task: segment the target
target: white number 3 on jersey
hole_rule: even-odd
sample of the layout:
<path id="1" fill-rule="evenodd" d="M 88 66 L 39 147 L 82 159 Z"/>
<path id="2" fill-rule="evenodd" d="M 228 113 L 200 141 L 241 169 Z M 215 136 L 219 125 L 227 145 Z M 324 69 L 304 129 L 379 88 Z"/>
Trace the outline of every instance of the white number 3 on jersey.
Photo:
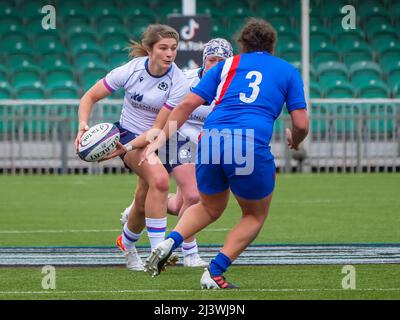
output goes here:
<path id="1" fill-rule="evenodd" d="M 252 79 L 253 76 L 255 76 L 255 80 L 254 81 L 249 83 L 249 87 L 253 89 L 252 93 L 250 97 L 246 97 L 245 93 L 240 93 L 240 100 L 245 103 L 250 103 L 254 102 L 257 98 L 259 94 L 260 89 L 258 85 L 261 83 L 262 79 L 262 75 L 260 72 L 256 71 L 251 71 L 246 75 L 246 79 Z"/>

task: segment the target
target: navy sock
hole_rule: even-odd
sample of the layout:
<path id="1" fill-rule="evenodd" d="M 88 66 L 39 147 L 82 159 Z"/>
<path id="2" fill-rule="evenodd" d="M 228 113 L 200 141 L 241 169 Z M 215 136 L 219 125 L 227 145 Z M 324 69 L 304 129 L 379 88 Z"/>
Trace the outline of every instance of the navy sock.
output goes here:
<path id="1" fill-rule="evenodd" d="M 232 262 L 229 257 L 224 254 L 220 251 L 215 258 L 211 261 L 210 266 L 210 273 L 214 276 L 218 276 L 223 274 L 231 264 Z"/>
<path id="2" fill-rule="evenodd" d="M 184 239 L 183 238 L 181 234 L 175 231 L 172 231 L 166 238 L 166 239 L 171 238 L 174 240 L 174 244 L 172 250 L 174 250 L 181 245 Z"/>

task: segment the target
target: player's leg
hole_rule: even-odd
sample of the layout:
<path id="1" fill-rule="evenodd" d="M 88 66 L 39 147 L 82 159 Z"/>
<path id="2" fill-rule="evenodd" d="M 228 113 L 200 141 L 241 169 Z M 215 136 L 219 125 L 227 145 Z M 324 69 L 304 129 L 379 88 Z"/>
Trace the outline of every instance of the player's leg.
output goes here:
<path id="1" fill-rule="evenodd" d="M 167 207 L 167 212 L 172 215 L 178 216 L 183 204 L 183 199 L 181 191 L 178 185 L 175 193 L 170 193 L 168 194 Z"/>
<path id="2" fill-rule="evenodd" d="M 135 271 L 143 271 L 143 264 L 136 250 L 135 244 L 141 237 L 145 224 L 145 214 L 144 205 L 148 189 L 148 185 L 142 178 L 138 177 L 138 182 L 136 191 L 134 204 L 131 207 L 128 217 L 128 221 L 124 225 L 122 234 L 117 239 L 117 245 L 122 251 L 127 262 L 127 269 Z"/>
<path id="3" fill-rule="evenodd" d="M 183 214 L 177 225 L 174 229 L 168 236 L 165 241 L 161 242 L 146 260 L 145 265 L 145 270 L 153 276 L 157 276 L 167 260 L 174 250 L 182 244 L 183 240 L 195 234 L 206 227 L 210 224 L 218 219 L 226 208 L 230 194 L 229 188 L 216 194 L 208 195 L 200 192 L 200 201 L 199 203 L 189 207 Z"/>
<path id="4" fill-rule="evenodd" d="M 179 217 L 181 217 L 184 211 L 189 207 L 199 202 L 199 195 L 198 193 L 195 175 L 195 168 L 194 164 L 187 163 L 178 166 L 174 168 L 172 173 L 174 177 L 178 187 L 179 192 L 182 198 L 182 204 L 179 211 Z M 206 266 L 207 264 L 201 258 L 198 252 L 198 247 L 196 238 L 193 236 L 186 239 L 182 244 L 182 252 L 184 259 L 184 266 L 193 267 Z"/>
<path id="5" fill-rule="evenodd" d="M 124 160 L 126 164 L 146 182 L 148 186 L 144 206 L 146 215 L 145 222 L 151 246 L 153 248 L 160 242 L 164 240 L 167 223 L 166 210 L 167 212 L 167 199 L 169 188 L 169 176 L 161 162 L 156 155 L 151 163 L 145 162 L 139 167 L 140 156 L 143 150 L 133 150 L 125 155 Z M 138 229 L 142 222 L 134 217 L 129 217 L 129 227 Z"/>

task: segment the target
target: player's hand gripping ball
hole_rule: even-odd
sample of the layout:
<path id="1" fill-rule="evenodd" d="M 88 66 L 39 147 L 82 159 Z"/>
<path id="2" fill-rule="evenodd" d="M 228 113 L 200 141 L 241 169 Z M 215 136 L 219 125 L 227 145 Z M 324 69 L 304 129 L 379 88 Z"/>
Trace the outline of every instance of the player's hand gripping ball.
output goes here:
<path id="1" fill-rule="evenodd" d="M 78 154 L 79 158 L 85 161 L 90 162 L 95 162 L 100 160 L 107 155 L 113 152 L 116 148 L 118 142 L 120 138 L 120 134 L 118 128 L 111 123 L 101 123 L 91 127 L 89 130 L 84 133 L 79 144 L 78 149 Z"/>

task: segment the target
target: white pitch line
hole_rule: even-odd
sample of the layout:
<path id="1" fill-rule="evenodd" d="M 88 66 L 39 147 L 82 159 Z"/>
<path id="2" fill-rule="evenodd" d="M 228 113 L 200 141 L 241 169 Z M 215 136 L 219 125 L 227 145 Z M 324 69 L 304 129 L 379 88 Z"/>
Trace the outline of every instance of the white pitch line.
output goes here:
<path id="1" fill-rule="evenodd" d="M 224 290 L 206 290 L 196 289 L 198 290 L 190 289 L 172 289 L 168 290 L 154 289 L 150 289 L 146 290 L 104 290 L 82 291 L 73 291 L 75 290 L 67 291 L 48 290 L 38 291 L 0 291 L 0 294 L 19 294 L 23 295 L 36 294 L 88 294 L 113 293 L 117 294 L 126 293 L 158 293 L 169 292 L 173 293 L 188 292 L 227 292 Z M 359 292 L 368 291 L 381 291 L 385 292 L 394 291 L 400 291 L 400 288 L 370 288 L 358 289 L 346 290 L 338 288 L 321 288 L 317 289 L 309 288 L 311 289 L 299 288 L 288 288 L 276 289 L 270 288 L 272 289 L 247 289 L 229 290 L 229 292 L 330 292 L 345 291 L 354 292 L 361 291 Z"/>
<path id="2" fill-rule="evenodd" d="M 0 230 L 0 234 L 30 234 L 51 233 L 92 233 L 113 232 L 121 232 L 122 229 L 88 229 L 86 230 Z M 227 228 L 214 228 L 212 229 L 207 229 L 201 230 L 204 232 L 225 232 L 231 230 Z M 167 229 L 167 231 L 172 231 L 169 229 Z"/>

